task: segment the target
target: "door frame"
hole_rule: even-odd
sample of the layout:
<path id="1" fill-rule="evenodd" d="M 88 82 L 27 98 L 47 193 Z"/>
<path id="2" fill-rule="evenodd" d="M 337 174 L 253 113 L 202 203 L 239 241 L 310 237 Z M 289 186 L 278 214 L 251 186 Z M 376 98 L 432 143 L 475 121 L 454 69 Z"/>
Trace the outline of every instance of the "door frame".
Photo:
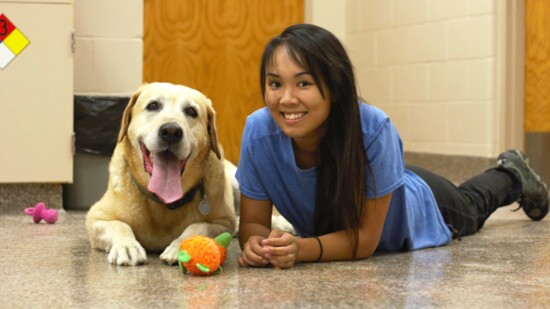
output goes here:
<path id="1" fill-rule="evenodd" d="M 512 148 L 524 149 L 524 124 L 525 54 L 525 1 L 495 1 L 496 19 L 495 29 L 497 42 L 496 47 L 496 62 L 495 66 L 496 86 L 496 102 L 494 111 L 497 116 L 497 127 L 495 131 L 495 149 L 493 155 L 497 155 L 504 150 Z"/>

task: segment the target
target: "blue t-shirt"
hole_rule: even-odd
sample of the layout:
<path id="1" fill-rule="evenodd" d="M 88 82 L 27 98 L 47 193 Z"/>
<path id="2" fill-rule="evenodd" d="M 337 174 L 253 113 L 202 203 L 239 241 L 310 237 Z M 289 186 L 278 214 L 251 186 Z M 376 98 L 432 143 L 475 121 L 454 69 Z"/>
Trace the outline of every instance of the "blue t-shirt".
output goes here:
<path id="1" fill-rule="evenodd" d="M 393 193 L 380 241 L 377 250 L 384 251 L 411 250 L 447 244 L 451 239 L 451 233 L 441 215 L 432 192 L 426 183 L 418 176 L 404 167 L 402 142 L 397 131 L 386 114 L 381 110 L 371 105 L 360 103 L 363 143 L 375 178 L 376 196 L 382 196 Z M 291 139 L 282 132 L 271 116 L 268 108 L 263 108 L 250 115 L 247 119 L 242 138 L 241 153 L 236 176 L 238 180 L 242 194 L 249 198 L 259 200 L 270 200 L 281 214 L 293 225 L 299 235 L 305 237 L 314 235 L 314 223 L 316 180 L 316 167 L 302 171 L 296 164 Z M 366 169 L 367 195 L 369 199 L 375 196 L 372 175 Z"/>

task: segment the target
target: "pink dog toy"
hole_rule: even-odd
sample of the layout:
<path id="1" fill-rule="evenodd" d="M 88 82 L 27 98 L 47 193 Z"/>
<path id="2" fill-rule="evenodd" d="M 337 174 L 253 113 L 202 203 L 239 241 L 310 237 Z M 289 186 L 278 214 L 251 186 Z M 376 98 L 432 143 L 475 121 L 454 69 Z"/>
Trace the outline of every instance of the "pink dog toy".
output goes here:
<path id="1" fill-rule="evenodd" d="M 38 202 L 34 207 L 27 208 L 24 210 L 25 214 L 33 216 L 33 220 L 35 223 L 39 223 L 43 218 L 47 223 L 52 224 L 56 222 L 58 218 L 58 212 L 54 209 L 46 209 L 46 205 L 42 202 Z"/>

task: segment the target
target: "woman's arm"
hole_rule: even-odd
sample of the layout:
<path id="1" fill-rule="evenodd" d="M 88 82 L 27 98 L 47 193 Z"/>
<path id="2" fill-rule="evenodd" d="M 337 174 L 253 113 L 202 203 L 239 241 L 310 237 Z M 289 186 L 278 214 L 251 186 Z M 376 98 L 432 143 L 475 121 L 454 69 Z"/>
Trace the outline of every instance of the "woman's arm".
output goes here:
<path id="1" fill-rule="evenodd" d="M 241 202 L 240 210 L 239 233 L 239 239 L 241 250 L 250 236 L 261 236 L 265 238 L 269 235 L 271 228 L 272 202 L 268 200 L 256 200 L 248 198 L 241 194 L 240 200 Z"/>
<path id="2" fill-rule="evenodd" d="M 316 261 L 320 255 L 320 247 L 316 238 L 294 238 L 286 233 L 274 233 L 272 238 L 263 240 L 262 244 L 268 248 L 268 252 L 271 264 L 287 265 L 291 267 L 293 263 L 294 258 L 296 262 Z M 361 220 L 358 232 L 358 245 L 357 258 L 362 259 L 370 257 L 376 249 L 380 240 L 384 224 L 391 199 L 391 193 L 381 198 L 367 200 Z M 352 235 L 350 231 L 342 230 L 318 237 L 322 244 L 323 250 L 321 261 L 346 260 L 352 259 L 353 253 Z"/>
<path id="3" fill-rule="evenodd" d="M 271 231 L 272 202 L 268 200 L 256 200 L 248 198 L 241 194 L 240 202 L 241 201 L 239 225 L 239 241 L 242 252 L 239 262 L 239 266 L 264 266 L 270 263 L 265 257 L 266 249 L 262 246 L 261 241 L 268 237 Z"/>
<path id="4" fill-rule="evenodd" d="M 366 202 L 358 233 L 359 238 L 358 245 L 357 258 L 361 259 L 370 257 L 375 252 L 380 240 L 392 195 L 391 193 L 383 197 L 376 199 L 371 199 Z M 324 235 L 320 237 L 324 249 L 322 261 L 341 260 L 352 259 L 353 250 L 350 232 L 342 230 L 340 231 Z M 298 259 L 302 258 L 299 254 Z"/>

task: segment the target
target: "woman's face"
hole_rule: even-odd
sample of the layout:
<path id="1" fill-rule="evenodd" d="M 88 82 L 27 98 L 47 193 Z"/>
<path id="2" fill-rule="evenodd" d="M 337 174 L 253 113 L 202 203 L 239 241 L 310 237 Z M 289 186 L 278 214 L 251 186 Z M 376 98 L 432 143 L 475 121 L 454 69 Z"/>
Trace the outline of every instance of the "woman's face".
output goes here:
<path id="1" fill-rule="evenodd" d="M 265 102 L 272 116 L 284 133 L 295 140 L 295 142 L 308 141 L 317 143 L 321 140 L 325 133 L 331 104 L 328 89 L 324 88 L 325 97 L 321 96 L 320 87 L 324 87 L 324 85 L 317 85 L 311 73 L 294 62 L 284 46 L 275 51 L 273 64 L 267 67 L 266 73 Z"/>

